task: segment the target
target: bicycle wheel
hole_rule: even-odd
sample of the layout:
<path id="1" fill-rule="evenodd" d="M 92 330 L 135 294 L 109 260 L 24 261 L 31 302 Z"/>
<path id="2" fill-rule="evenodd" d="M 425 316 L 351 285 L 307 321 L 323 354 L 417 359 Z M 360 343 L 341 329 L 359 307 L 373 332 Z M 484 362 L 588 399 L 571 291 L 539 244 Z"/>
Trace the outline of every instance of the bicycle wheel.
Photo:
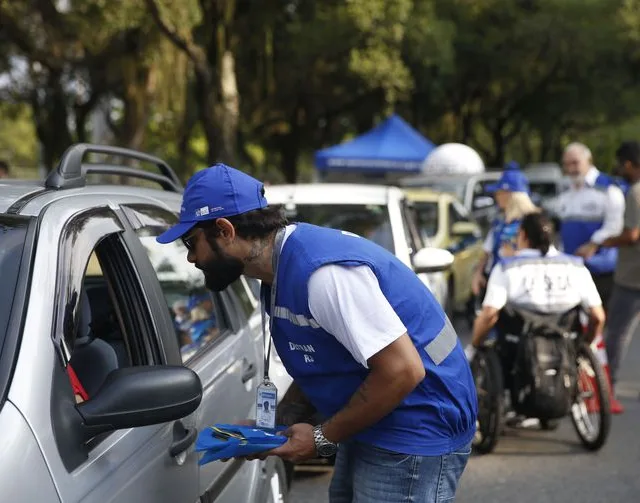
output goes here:
<path id="1" fill-rule="evenodd" d="M 582 343 L 577 349 L 576 356 L 576 361 L 578 369 L 576 395 L 571 408 L 571 416 L 572 422 L 581 441 L 588 450 L 598 450 L 603 446 L 608 436 L 611 424 L 610 401 L 608 382 L 604 370 L 590 348 Z"/>
<path id="2" fill-rule="evenodd" d="M 473 443 L 473 448 L 477 453 L 484 454 L 492 452 L 496 445 L 501 431 L 503 415 L 503 381 L 501 364 L 496 351 L 492 348 L 480 348 L 472 361 L 471 366 L 474 377 L 478 399 L 478 413 L 477 428 Z"/>

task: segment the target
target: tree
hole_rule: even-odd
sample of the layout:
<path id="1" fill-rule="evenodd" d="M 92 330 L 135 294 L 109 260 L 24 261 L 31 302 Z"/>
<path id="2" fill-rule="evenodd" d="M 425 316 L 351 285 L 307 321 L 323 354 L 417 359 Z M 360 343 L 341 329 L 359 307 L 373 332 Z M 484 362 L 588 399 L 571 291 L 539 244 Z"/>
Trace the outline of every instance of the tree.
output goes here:
<path id="1" fill-rule="evenodd" d="M 237 87 L 235 63 L 235 47 L 237 43 L 234 31 L 237 0 L 200 0 L 197 4 L 193 1 L 177 4 L 162 0 L 144 0 L 149 12 L 161 31 L 174 45 L 185 53 L 191 61 L 195 78 L 194 89 L 198 105 L 199 116 L 208 144 L 208 159 L 210 163 L 221 161 L 236 164 L 240 98 Z"/>
<path id="2" fill-rule="evenodd" d="M 623 99 L 620 93 L 612 95 L 613 89 L 622 89 L 627 80 L 621 57 L 616 17 L 618 2 L 614 0 L 522 0 L 518 1 L 490 0 L 481 3 L 468 0 L 432 0 L 431 14 L 437 18 L 442 32 L 448 35 L 442 42 L 447 47 L 441 52 L 447 56 L 440 63 L 413 57 L 412 72 L 419 75 L 417 92 L 426 98 L 428 106 L 434 110 L 431 120 L 432 127 L 451 117 L 454 130 L 448 130 L 459 141 L 469 143 L 481 151 L 489 165 L 498 166 L 503 165 L 511 143 L 525 130 L 540 136 L 540 157 L 547 157 L 553 150 L 555 141 L 568 131 L 592 127 L 619 114 Z"/>

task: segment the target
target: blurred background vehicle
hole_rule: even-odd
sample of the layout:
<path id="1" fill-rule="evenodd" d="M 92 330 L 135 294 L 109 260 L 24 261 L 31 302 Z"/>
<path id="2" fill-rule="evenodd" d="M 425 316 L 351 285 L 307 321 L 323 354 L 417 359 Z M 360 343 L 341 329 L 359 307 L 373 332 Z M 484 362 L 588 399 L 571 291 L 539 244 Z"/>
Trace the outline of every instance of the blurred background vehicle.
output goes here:
<path id="1" fill-rule="evenodd" d="M 493 195 L 486 190 L 487 186 L 496 182 L 500 176 L 500 171 L 488 171 L 483 173 L 472 175 L 457 174 L 453 175 L 422 175 L 403 178 L 400 182 L 400 186 L 406 188 L 429 188 L 433 190 L 450 193 L 460 200 L 467 212 L 471 214 L 474 220 L 480 227 L 483 233 L 487 232 L 498 211 Z"/>
<path id="2" fill-rule="evenodd" d="M 286 213 L 290 221 L 299 221 L 349 231 L 371 240 L 394 254 L 404 263 L 415 270 L 421 279 L 430 289 L 440 304 L 445 305 L 447 297 L 447 282 L 444 272 L 453 262 L 453 255 L 445 250 L 426 247 L 411 215 L 406 197 L 401 189 L 391 186 L 317 183 L 319 184 L 277 185 L 266 187 L 266 197 L 270 204 L 283 205 Z"/>
<path id="3" fill-rule="evenodd" d="M 444 304 L 446 313 L 452 318 L 455 313 L 462 313 L 469 314 L 470 304 L 472 299 L 471 280 L 475 268 L 482 255 L 482 230 L 466 209 L 453 194 L 418 188 L 404 190 L 410 202 L 422 240 L 432 246 L 449 250 L 454 256 L 454 261 L 451 269 L 445 272 L 447 283 L 447 297 Z"/>

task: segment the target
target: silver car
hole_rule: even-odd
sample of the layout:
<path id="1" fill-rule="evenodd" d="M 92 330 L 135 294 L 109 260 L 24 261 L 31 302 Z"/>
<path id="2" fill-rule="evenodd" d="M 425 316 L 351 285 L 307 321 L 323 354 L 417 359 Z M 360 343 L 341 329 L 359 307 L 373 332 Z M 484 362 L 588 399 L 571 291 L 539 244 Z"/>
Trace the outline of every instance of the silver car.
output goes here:
<path id="1" fill-rule="evenodd" d="M 186 251 L 181 242 L 168 246 L 156 244 L 155 237 L 178 219 L 182 189 L 175 174 L 162 160 L 132 151 L 79 144 L 71 147 L 45 182 L 0 182 L 0 446 L 0 489 L 3 501 L 90 502 L 233 502 L 281 502 L 289 490 L 285 464 L 278 458 L 250 462 L 239 460 L 198 465 L 199 455 L 193 448 L 199 431 L 216 422 L 237 422 L 255 416 L 255 390 L 262 375 L 263 353 L 258 310 L 252 287 L 244 277 L 218 295 L 205 290 L 202 275 L 186 262 Z M 162 174 L 120 165 L 86 163 L 86 156 L 92 152 L 155 164 Z M 126 177 L 160 185 L 163 189 L 86 183 L 93 175 Z"/>

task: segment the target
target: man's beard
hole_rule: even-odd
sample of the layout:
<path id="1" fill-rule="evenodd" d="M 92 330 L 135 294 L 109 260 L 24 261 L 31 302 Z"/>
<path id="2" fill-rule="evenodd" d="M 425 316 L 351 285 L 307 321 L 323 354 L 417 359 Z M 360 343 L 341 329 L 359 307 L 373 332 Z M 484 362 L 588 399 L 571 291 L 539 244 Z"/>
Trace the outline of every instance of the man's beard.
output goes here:
<path id="1" fill-rule="evenodd" d="M 244 263 L 239 259 L 232 257 L 227 254 L 218 246 L 214 246 L 217 257 L 201 265 L 200 268 L 203 272 L 205 279 L 205 285 L 208 289 L 218 292 L 223 290 L 240 277 L 244 271 Z"/>

